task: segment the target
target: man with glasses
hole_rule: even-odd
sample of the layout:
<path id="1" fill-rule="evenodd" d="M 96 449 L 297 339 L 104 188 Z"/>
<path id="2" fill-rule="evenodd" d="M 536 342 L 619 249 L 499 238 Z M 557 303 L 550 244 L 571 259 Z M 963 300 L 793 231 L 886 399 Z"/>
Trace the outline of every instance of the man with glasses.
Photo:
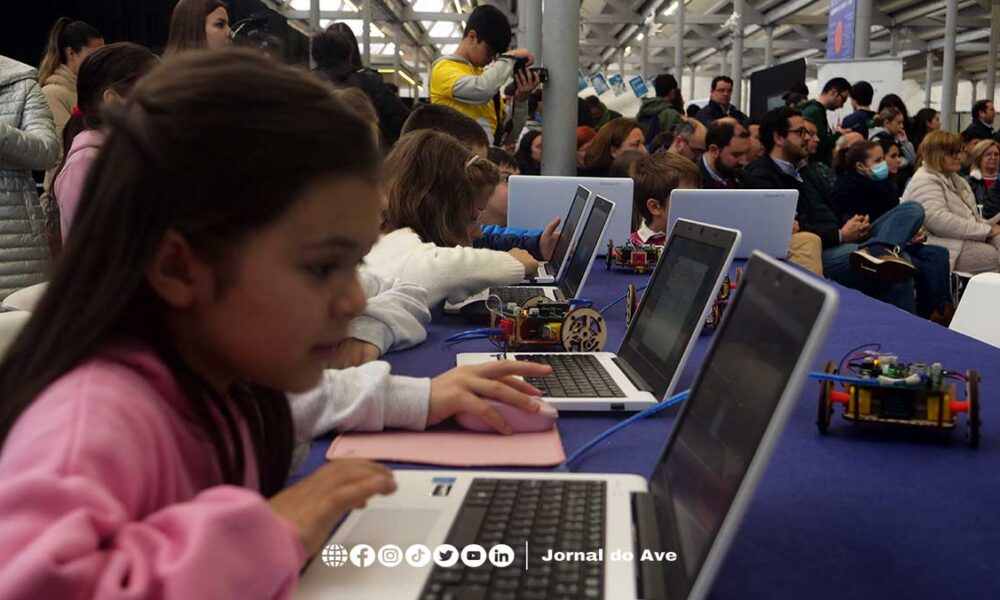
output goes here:
<path id="1" fill-rule="evenodd" d="M 816 161 L 828 166 L 832 164 L 834 146 L 839 135 L 830 128 L 827 117 L 827 111 L 833 111 L 842 108 L 847 102 L 850 97 L 851 84 L 844 78 L 838 76 L 826 82 L 818 98 L 810 100 L 803 105 L 801 109 L 803 117 L 808 119 L 815 123 L 819 134 Z"/>
<path id="2" fill-rule="evenodd" d="M 809 142 L 814 135 L 798 110 L 783 107 L 771 111 L 764 116 L 760 131 L 761 141 L 768 154 L 747 166 L 743 179 L 744 187 L 751 189 L 796 189 L 799 193 L 796 218 L 802 231 L 814 233 L 822 240 L 822 271 L 829 278 L 845 286 L 859 290 L 910 312 L 915 312 L 915 302 L 912 265 L 899 255 L 899 250 L 911 240 L 923 225 L 924 210 L 913 202 L 906 202 L 894 208 L 872 222 L 865 216 L 857 215 L 842 221 L 832 204 L 830 188 L 808 163 Z"/>
<path id="3" fill-rule="evenodd" d="M 671 153 L 679 154 L 697 164 L 701 161 L 702 157 L 706 150 L 706 142 L 707 128 L 700 121 L 693 119 L 687 119 L 678 127 L 673 141 L 667 151 Z"/>
<path id="4" fill-rule="evenodd" d="M 519 48 L 508 50 L 512 37 L 510 24 L 506 16 L 493 5 L 480 5 L 468 17 L 463 39 L 453 55 L 444 56 L 433 63 L 430 81 L 430 98 L 432 103 L 452 107 L 475 120 L 484 130 L 491 141 L 496 139 L 504 112 L 500 89 L 513 75 L 517 84 L 515 99 L 519 101 L 526 99 L 539 85 L 538 75 L 528 70 L 514 72 L 515 65 L 520 58 L 530 66 L 535 59 L 528 50 Z"/>
<path id="5" fill-rule="evenodd" d="M 748 122 L 748 117 L 737 108 L 730 104 L 734 83 L 732 79 L 726 76 L 716 76 L 711 83 L 710 101 L 697 113 L 696 118 L 707 127 L 719 119 L 727 117 L 735 118 L 741 123 Z"/>

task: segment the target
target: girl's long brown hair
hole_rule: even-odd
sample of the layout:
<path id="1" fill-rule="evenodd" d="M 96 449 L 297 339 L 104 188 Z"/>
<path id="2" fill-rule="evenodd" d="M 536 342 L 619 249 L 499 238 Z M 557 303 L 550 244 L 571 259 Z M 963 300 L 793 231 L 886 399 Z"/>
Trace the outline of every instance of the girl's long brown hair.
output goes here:
<path id="1" fill-rule="evenodd" d="M 66 60 L 65 49 L 70 48 L 77 52 L 92 39 L 99 39 L 103 37 L 97 29 L 82 21 L 74 21 L 66 17 L 61 17 L 54 24 L 46 44 L 46 49 L 39 67 L 39 84 L 44 86 L 49 78 L 61 64 L 65 64 Z"/>
<path id="2" fill-rule="evenodd" d="M 606 172 L 611 166 L 613 159 L 611 152 L 612 147 L 620 147 L 633 129 L 642 129 L 636 120 L 620 117 L 607 123 L 600 129 L 588 148 L 584 156 L 585 165 L 589 168 Z"/>
<path id="3" fill-rule="evenodd" d="M 125 106 L 104 115 L 109 133 L 87 179 L 72 233 L 43 298 L 0 365 L 0 447 L 18 418 L 49 384 L 118 341 L 135 341 L 153 349 L 176 377 L 196 426 L 212 442 L 224 483 L 242 485 L 246 466 L 239 422 L 245 423 L 257 461 L 262 492 L 267 496 L 281 489 L 288 474 L 293 436 L 289 404 L 283 393 L 241 381 L 220 395 L 181 360 L 162 322 L 164 306 L 147 282 L 144 272 L 167 230 L 179 233 L 224 276 L 233 256 L 252 233 L 275 221 L 296 202 L 303 189 L 318 178 L 345 175 L 377 178 L 379 156 L 369 125 L 332 97 L 331 89 L 303 72 L 247 50 L 228 50 L 210 53 L 189 53 L 167 60 L 136 84 Z"/>
<path id="4" fill-rule="evenodd" d="M 471 244 L 469 228 L 475 220 L 480 193 L 472 183 L 467 172 L 469 161 L 475 156 L 453 136 L 431 130 L 420 130 L 405 135 L 399 139 L 386 159 L 385 170 L 386 174 L 385 193 L 387 201 L 383 210 L 382 229 L 387 232 L 409 227 L 424 241 L 446 247 Z"/>
<path id="5" fill-rule="evenodd" d="M 220 7 L 228 10 L 227 4 L 221 0 L 179 0 L 172 13 L 168 40 L 163 56 L 168 57 L 189 50 L 203 49 L 207 47 L 207 41 L 205 33 L 205 20 L 208 15 Z"/>

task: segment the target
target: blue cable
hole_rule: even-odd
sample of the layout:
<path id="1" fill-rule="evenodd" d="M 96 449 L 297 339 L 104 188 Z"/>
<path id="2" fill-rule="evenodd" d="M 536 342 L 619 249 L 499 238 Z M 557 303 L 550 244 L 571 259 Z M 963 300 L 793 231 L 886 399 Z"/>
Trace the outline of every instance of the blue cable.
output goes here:
<path id="1" fill-rule="evenodd" d="M 568 458 L 556 469 L 562 471 L 570 471 L 570 465 L 576 461 L 585 453 L 615 433 L 634 423 L 677 404 L 683 401 L 689 394 L 689 390 L 685 390 L 658 404 L 634 415 L 603 432 L 581 447 Z"/>
<path id="2" fill-rule="evenodd" d="M 809 372 L 809 377 L 816 379 L 838 382 L 870 387 L 908 387 L 910 384 L 904 380 L 898 380 L 898 382 L 886 383 L 877 379 L 869 379 L 831 374 L 819 372 Z"/>
<path id="3" fill-rule="evenodd" d="M 620 302 L 624 300 L 628 297 L 628 293 L 627 293 L 615 299 L 598 311 L 602 314 Z M 644 285 L 636 288 L 636 294 L 644 290 L 648 286 Z"/>

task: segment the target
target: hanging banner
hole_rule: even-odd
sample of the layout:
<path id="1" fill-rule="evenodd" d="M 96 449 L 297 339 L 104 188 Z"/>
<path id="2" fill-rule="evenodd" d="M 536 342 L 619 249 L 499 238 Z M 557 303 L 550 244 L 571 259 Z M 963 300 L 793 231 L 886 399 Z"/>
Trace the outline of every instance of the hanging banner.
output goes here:
<path id="1" fill-rule="evenodd" d="M 578 91 L 582 91 L 588 87 L 588 81 L 582 69 L 578 69 Z"/>
<path id="2" fill-rule="evenodd" d="M 604 74 L 599 72 L 590 76 L 589 80 L 591 85 L 595 90 L 598 96 L 602 95 L 609 91 L 609 86 Z"/>
<path id="3" fill-rule="evenodd" d="M 623 78 L 621 74 L 615 74 L 607 78 L 608 83 L 613 91 L 616 97 L 620 96 L 626 92 L 627 88 Z"/>
<path id="4" fill-rule="evenodd" d="M 854 45 L 855 23 L 856 0 L 831 0 L 828 27 L 826 60 L 851 60 L 854 56 Z"/>
<path id="5" fill-rule="evenodd" d="M 641 76 L 635 76 L 629 80 L 629 84 L 633 92 L 637 98 L 644 98 L 648 93 L 649 89 L 644 78 Z"/>

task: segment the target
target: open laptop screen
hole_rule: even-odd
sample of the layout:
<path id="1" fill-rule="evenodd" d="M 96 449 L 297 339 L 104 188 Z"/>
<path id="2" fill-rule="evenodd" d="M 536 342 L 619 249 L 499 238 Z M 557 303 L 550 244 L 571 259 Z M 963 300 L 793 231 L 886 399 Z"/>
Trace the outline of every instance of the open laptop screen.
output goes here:
<path id="1" fill-rule="evenodd" d="M 566 298 L 571 299 L 576 297 L 594 257 L 596 248 L 601 241 L 601 238 L 614 206 L 611 202 L 599 196 L 595 196 L 592 209 L 588 217 L 576 246 L 569 254 L 569 263 L 559 287 Z"/>
<path id="2" fill-rule="evenodd" d="M 551 258 L 549 262 L 552 268 L 550 273 L 557 274 L 567 253 L 588 200 L 590 193 L 585 187 L 579 185 L 565 221 L 563 222 L 561 231 Z"/>
<path id="3" fill-rule="evenodd" d="M 637 371 L 650 386 L 655 397 L 662 399 L 675 375 L 686 350 L 702 318 L 706 305 L 714 299 L 718 292 L 716 284 L 722 271 L 728 267 L 727 259 L 737 238 L 737 232 L 680 221 L 667 241 L 633 324 L 629 329 L 618 353 L 619 358 Z"/>
<path id="4" fill-rule="evenodd" d="M 650 481 L 660 525 L 662 543 L 678 554 L 678 561 L 664 564 L 669 597 L 687 598 L 725 519 L 824 304 L 824 293 L 762 260 L 751 260 L 745 277 L 692 388 L 692 392 L 674 426 L 674 430 Z"/>

